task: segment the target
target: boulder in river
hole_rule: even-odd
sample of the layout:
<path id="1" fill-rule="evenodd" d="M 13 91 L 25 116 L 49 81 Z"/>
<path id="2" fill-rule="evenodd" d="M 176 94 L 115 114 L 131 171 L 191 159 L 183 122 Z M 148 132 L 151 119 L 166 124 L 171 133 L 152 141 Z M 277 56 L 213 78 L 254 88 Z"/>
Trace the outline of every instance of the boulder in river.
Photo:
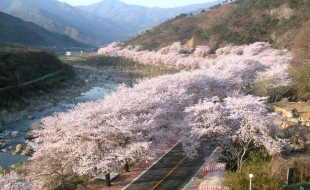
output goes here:
<path id="1" fill-rule="evenodd" d="M 27 119 L 32 120 L 36 118 L 34 115 L 29 115 L 27 118 Z"/>
<path id="2" fill-rule="evenodd" d="M 22 144 L 18 144 L 15 149 L 15 151 L 13 151 L 12 155 L 13 153 L 13 155 L 20 154 L 23 150 L 23 145 Z"/>
<path id="3" fill-rule="evenodd" d="M 33 134 L 32 136 L 31 132 L 26 132 L 24 136 L 24 137 L 26 140 L 30 140 L 34 139 Z"/>
<path id="4" fill-rule="evenodd" d="M 7 143 L 3 142 L 0 142 L 0 149 L 3 149 L 7 147 Z"/>
<path id="5" fill-rule="evenodd" d="M 22 151 L 21 154 L 21 155 L 26 156 L 30 156 L 32 153 L 31 149 L 27 147 L 27 148 Z"/>
<path id="6" fill-rule="evenodd" d="M 14 139 L 19 133 L 18 131 L 13 131 L 11 134 L 11 135 Z"/>
<path id="7" fill-rule="evenodd" d="M 32 123 L 30 127 L 29 126 L 29 130 L 36 130 L 41 129 L 41 122 L 39 121 Z"/>

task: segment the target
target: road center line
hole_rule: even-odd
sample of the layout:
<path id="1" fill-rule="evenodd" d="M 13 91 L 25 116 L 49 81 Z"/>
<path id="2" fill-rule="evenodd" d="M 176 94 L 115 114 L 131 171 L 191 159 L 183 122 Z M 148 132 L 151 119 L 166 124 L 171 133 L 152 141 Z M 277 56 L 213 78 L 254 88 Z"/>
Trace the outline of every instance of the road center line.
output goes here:
<path id="1" fill-rule="evenodd" d="M 151 190 L 153 190 L 157 188 L 162 182 L 174 172 L 183 161 L 184 163 L 184 161 L 187 157 L 188 156 L 184 156 L 182 160 L 178 162 L 178 164 L 171 170 L 167 173 L 165 177 L 158 182 Z"/>
<path id="2" fill-rule="evenodd" d="M 145 173 L 159 161 L 165 156 L 181 142 L 179 140 L 177 143 L 172 146 L 174 147 L 172 147 L 164 154 L 151 165 L 144 171 L 132 181 L 127 185 L 123 188 L 121 189 L 124 190 L 128 187 L 133 183 Z"/>

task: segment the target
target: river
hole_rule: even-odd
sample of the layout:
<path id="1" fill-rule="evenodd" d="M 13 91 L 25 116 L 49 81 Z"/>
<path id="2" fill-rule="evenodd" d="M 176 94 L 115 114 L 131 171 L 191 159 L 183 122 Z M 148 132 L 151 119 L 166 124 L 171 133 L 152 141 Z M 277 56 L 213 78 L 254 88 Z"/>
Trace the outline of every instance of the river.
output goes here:
<path id="1" fill-rule="evenodd" d="M 0 167 L 7 168 L 13 165 L 23 161 L 27 160 L 28 156 L 14 155 L 11 152 L 15 149 L 16 145 L 20 144 L 25 145 L 25 136 L 24 138 L 25 133 L 29 131 L 29 127 L 34 123 L 39 121 L 40 119 L 50 115 L 56 112 L 64 112 L 71 108 L 75 107 L 79 103 L 90 101 L 98 100 L 104 98 L 104 96 L 117 89 L 117 83 L 107 83 L 102 87 L 94 87 L 88 91 L 83 93 L 78 97 L 69 102 L 67 101 L 60 101 L 57 105 L 50 108 L 47 108 L 42 111 L 38 112 L 34 112 L 31 114 L 37 118 L 32 120 L 28 119 L 25 119 L 5 125 L 4 126 L 4 131 L 0 135 L 0 140 L 6 142 L 6 146 L 9 150 L 6 152 L 0 152 Z M 18 130 L 18 134 L 14 137 L 12 136 L 12 132 L 14 132 Z"/>

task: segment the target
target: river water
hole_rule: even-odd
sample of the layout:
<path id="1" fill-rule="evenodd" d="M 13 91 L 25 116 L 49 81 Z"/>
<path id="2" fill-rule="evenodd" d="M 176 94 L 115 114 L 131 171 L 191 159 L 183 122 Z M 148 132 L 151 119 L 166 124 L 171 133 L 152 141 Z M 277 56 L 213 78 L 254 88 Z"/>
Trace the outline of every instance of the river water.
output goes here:
<path id="1" fill-rule="evenodd" d="M 90 101 L 98 100 L 104 98 L 104 96 L 117 89 L 117 83 L 107 83 L 102 87 L 94 87 L 88 91 L 83 93 L 78 97 L 71 101 L 70 102 L 64 101 L 59 102 L 56 106 L 49 108 L 39 112 L 34 112 L 31 114 L 37 118 L 32 120 L 28 119 L 25 119 L 5 125 L 4 128 L 5 128 L 4 132 L 0 133 L 0 139 L 4 140 L 8 142 L 7 147 L 11 147 L 14 151 L 17 144 L 21 144 L 25 145 L 25 141 L 24 134 L 29 131 L 29 127 L 34 123 L 39 121 L 40 119 L 52 114 L 56 112 L 64 112 L 71 108 L 75 107 L 79 103 Z M 0 153 L 0 166 L 4 168 L 10 167 L 10 166 L 23 161 L 27 160 L 28 156 L 14 155 L 9 152 Z M 13 131 L 18 131 L 18 134 L 15 138 L 11 135 Z"/>

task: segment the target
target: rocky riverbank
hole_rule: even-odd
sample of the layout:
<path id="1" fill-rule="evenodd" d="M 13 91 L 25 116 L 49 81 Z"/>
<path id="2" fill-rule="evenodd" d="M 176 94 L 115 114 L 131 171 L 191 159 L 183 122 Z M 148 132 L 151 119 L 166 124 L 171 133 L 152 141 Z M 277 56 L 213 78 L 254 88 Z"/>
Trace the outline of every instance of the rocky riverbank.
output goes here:
<path id="1" fill-rule="evenodd" d="M 62 88 L 56 88 L 45 92 L 41 90 L 31 97 L 24 98 L 20 101 L 12 102 L 10 107 L 0 107 L 0 132 L 4 130 L 3 125 L 23 119 L 27 118 L 30 119 L 36 119 L 31 113 L 41 111 L 47 108 L 53 107 L 61 101 L 65 101 L 70 102 L 76 97 L 80 96 L 82 92 L 84 92 L 94 87 L 103 86 L 104 84 L 113 82 L 116 83 L 124 83 L 130 86 L 134 80 L 131 76 L 126 76 L 126 73 L 118 70 L 118 68 L 104 67 L 99 68 L 87 66 L 80 66 L 76 65 L 74 66 L 77 76 L 74 80 L 68 81 L 64 84 Z"/>
<path id="2" fill-rule="evenodd" d="M 128 85 L 132 85 L 133 81 L 132 75 L 128 75 L 128 73 L 122 71 L 118 68 L 106 67 L 95 67 L 75 65 L 76 76 L 75 80 L 67 81 L 64 88 L 53 89 L 47 92 L 40 91 L 32 97 L 23 100 L 23 103 L 17 102 L 12 102 L 12 106 L 4 108 L 0 108 L 0 151 L 8 156 L 11 155 L 16 155 L 27 156 L 31 154 L 31 150 L 24 145 L 24 139 L 29 140 L 33 138 L 29 132 L 32 130 L 39 129 L 41 116 L 44 117 L 44 110 L 54 110 L 54 108 L 59 107 L 59 102 L 64 102 L 68 105 L 75 105 L 77 97 L 81 97 L 83 93 L 95 87 L 103 87 L 107 84 L 113 84 L 124 83 Z M 7 166 L 7 163 L 2 163 Z M 39 114 L 33 114 L 35 113 L 41 113 Z"/>
<path id="3" fill-rule="evenodd" d="M 273 104 L 274 110 L 283 116 L 284 120 L 281 127 L 284 132 L 285 136 L 289 141 L 289 145 L 285 148 L 289 152 L 300 152 L 309 151 L 310 143 L 310 101 L 306 102 L 290 102 L 286 99 L 281 100 L 283 101 Z"/>

